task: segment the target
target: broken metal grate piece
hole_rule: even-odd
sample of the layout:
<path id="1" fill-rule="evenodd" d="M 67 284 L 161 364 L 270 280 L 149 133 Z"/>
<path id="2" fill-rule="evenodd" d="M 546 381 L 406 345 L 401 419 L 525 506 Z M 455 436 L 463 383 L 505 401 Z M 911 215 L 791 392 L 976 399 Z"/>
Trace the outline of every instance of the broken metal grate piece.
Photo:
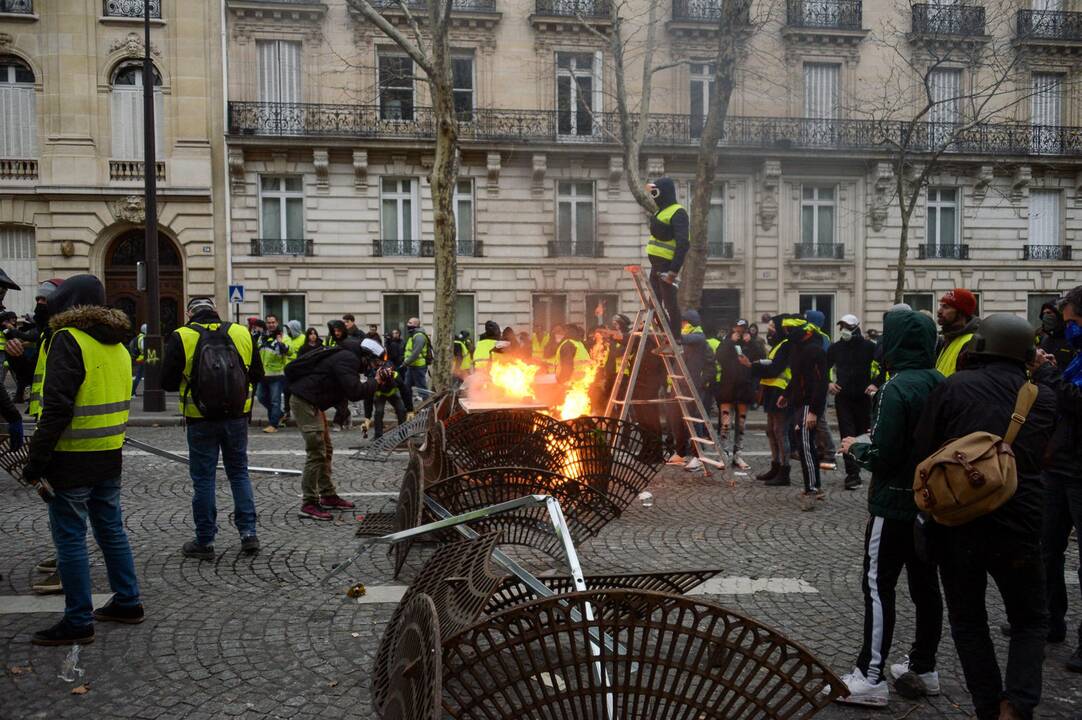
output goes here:
<path id="1" fill-rule="evenodd" d="M 458 472 L 495 467 L 527 467 L 552 470 L 557 470 L 558 448 L 566 447 L 571 437 L 571 431 L 567 425 L 550 417 L 533 411 L 508 409 L 472 414 L 456 415 L 445 422 L 445 440 L 447 454 Z"/>
<path id="2" fill-rule="evenodd" d="M 399 532 L 416 527 L 422 523 L 424 511 L 424 491 L 420 457 L 416 450 L 411 447 L 410 458 L 402 483 L 395 512 L 394 532 Z M 403 567 L 414 540 L 410 539 L 392 545 L 391 550 L 394 560 L 394 578 L 398 577 Z"/>
<path id="3" fill-rule="evenodd" d="M 377 512 L 375 513 L 367 513 L 364 517 L 358 524 L 356 531 L 356 536 L 361 537 L 380 537 L 395 532 L 396 512 Z"/>
<path id="4" fill-rule="evenodd" d="M 455 634 L 476 622 L 492 594 L 501 581 L 491 570 L 490 557 L 499 537 L 496 532 L 471 539 L 441 545 L 424 565 L 396 608 L 385 630 L 378 649 L 372 675 L 373 708 L 381 713 L 388 696 L 394 649 L 397 645 L 403 616 L 409 600 L 415 595 L 422 594 L 430 597 L 436 608 L 441 638 Z"/>
<path id="5" fill-rule="evenodd" d="M 667 719 L 808 718 L 846 692 L 841 680 L 802 646 L 751 619 L 710 602 L 634 589 L 567 594 L 526 603 L 481 621 L 456 636 L 444 638 L 444 711 L 453 718 L 499 720 L 634 718 Z M 611 645 L 594 641 L 591 630 L 612 638 Z"/>
<path id="6" fill-rule="evenodd" d="M 417 593 L 407 601 L 403 601 L 404 608 L 401 614 L 395 649 L 390 668 L 387 697 L 381 714 L 382 720 L 439 720 L 441 716 L 441 648 L 437 609 L 432 599 L 424 593 Z"/>
<path id="7" fill-rule="evenodd" d="M 569 444 L 560 461 L 559 473 L 575 478 L 608 495 L 622 512 L 649 484 L 665 461 L 664 455 L 659 453 L 641 426 L 631 422 L 605 417 L 580 417 L 567 423 L 572 432 Z"/>
<path id="8" fill-rule="evenodd" d="M 30 438 L 26 438 L 19 449 L 12 449 L 10 436 L 6 436 L 0 443 L 0 467 L 21 484 L 27 484 L 24 479 L 23 472 L 29 458 Z"/>

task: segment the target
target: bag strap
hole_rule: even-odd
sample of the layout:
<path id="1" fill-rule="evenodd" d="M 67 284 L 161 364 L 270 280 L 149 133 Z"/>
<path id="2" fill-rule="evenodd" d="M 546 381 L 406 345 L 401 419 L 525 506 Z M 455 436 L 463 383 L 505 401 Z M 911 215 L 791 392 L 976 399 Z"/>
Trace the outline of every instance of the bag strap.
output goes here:
<path id="1" fill-rule="evenodd" d="M 1003 437 L 1004 442 L 1009 445 L 1013 443 L 1025 422 L 1030 411 L 1038 396 L 1038 386 L 1028 380 L 1020 389 L 1007 432 Z"/>

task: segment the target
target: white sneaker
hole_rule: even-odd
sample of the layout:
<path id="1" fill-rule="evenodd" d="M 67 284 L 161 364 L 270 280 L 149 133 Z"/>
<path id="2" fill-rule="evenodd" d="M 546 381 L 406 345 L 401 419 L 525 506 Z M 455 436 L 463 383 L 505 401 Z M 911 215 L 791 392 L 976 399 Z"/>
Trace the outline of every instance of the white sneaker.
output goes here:
<path id="1" fill-rule="evenodd" d="M 733 463 L 737 469 L 744 470 L 748 470 L 752 467 L 738 454 L 733 454 Z"/>
<path id="2" fill-rule="evenodd" d="M 671 465 L 683 465 L 685 462 L 685 460 L 682 456 L 674 454 L 674 455 L 670 457 L 666 464 Z"/>
<path id="3" fill-rule="evenodd" d="M 837 698 L 836 702 L 846 704 L 877 707 L 885 707 L 889 701 L 889 685 L 881 679 L 878 683 L 873 684 L 866 678 L 859 668 L 855 668 L 851 673 L 842 677 L 843 682 L 849 690 L 849 696 Z"/>
<path id="4" fill-rule="evenodd" d="M 891 676 L 895 678 L 895 688 L 902 696 L 908 699 L 917 699 L 927 696 L 938 696 L 941 691 L 939 675 L 937 671 L 921 674 L 916 674 L 909 670 L 910 662 L 908 656 L 903 656 L 901 662 L 890 665 Z"/>
<path id="5" fill-rule="evenodd" d="M 691 457 L 685 464 L 684 469 L 689 472 L 697 472 L 703 470 L 704 466 L 701 460 L 697 457 Z"/>

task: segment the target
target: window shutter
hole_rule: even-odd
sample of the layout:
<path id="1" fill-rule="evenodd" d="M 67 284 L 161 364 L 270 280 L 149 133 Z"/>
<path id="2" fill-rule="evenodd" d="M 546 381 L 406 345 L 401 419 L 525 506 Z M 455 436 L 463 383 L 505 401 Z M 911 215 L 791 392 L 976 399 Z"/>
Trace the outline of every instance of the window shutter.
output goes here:
<path id="1" fill-rule="evenodd" d="M 935 103 L 930 112 L 931 122 L 948 124 L 960 122 L 960 101 L 962 82 L 962 71 L 957 69 L 934 70 L 929 76 L 932 92 L 932 99 Z"/>
<path id="2" fill-rule="evenodd" d="M 114 86 L 112 90 L 112 155 L 114 159 L 132 160 L 139 159 L 142 153 L 142 123 L 141 100 L 142 89 L 137 86 Z"/>
<path id="3" fill-rule="evenodd" d="M 34 307 L 33 292 L 29 292 L 38 285 L 35 234 L 32 228 L 13 226 L 0 226 L 0 262 L 11 279 L 22 288 L 23 292 L 9 292 L 5 298 L 9 310 L 19 313 L 32 312 Z"/>
<path id="4" fill-rule="evenodd" d="M 837 118 L 839 77 L 839 66 L 835 64 L 815 63 L 805 63 L 804 68 L 805 98 L 804 116 L 808 118 L 819 119 L 833 119 Z"/>
<path id="5" fill-rule="evenodd" d="M 1029 241 L 1030 245 L 1056 246 L 1060 244 L 1060 204 L 1061 194 L 1057 191 L 1033 190 L 1030 194 L 1029 227 Z"/>
<path id="6" fill-rule="evenodd" d="M 1062 124 L 1062 76 L 1058 74 L 1044 73 L 1034 73 L 1032 80 L 1031 115 L 1031 124 L 1041 126 L 1058 126 Z"/>
<path id="7" fill-rule="evenodd" d="M 1039 12 L 1057 12 L 1063 10 L 1063 5 L 1062 0 L 1032 0 L 1032 10 Z"/>
<path id="8" fill-rule="evenodd" d="M 259 102 L 279 102 L 281 95 L 278 67 L 277 41 L 257 41 Z"/>
<path id="9" fill-rule="evenodd" d="M 297 103 L 301 101 L 300 73 L 300 58 L 301 44 L 296 42 L 279 41 L 280 82 L 281 92 L 279 102 L 288 103 Z"/>
<path id="10" fill-rule="evenodd" d="M 0 122 L 3 126 L 0 130 L 0 157 L 11 158 L 37 158 L 36 111 L 36 100 L 33 88 L 3 83 L 0 87 Z"/>
<path id="11" fill-rule="evenodd" d="M 594 52 L 593 71 L 593 86 L 592 109 L 595 114 L 600 114 L 603 110 L 602 80 L 603 72 L 603 52 L 599 50 Z M 595 128 L 600 127 L 600 120 L 595 117 L 594 124 Z"/>

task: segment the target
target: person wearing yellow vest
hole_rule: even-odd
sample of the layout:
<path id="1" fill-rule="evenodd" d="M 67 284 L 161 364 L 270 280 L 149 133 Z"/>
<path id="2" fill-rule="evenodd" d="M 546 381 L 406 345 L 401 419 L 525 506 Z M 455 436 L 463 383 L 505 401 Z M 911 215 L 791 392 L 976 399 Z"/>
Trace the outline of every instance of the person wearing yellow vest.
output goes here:
<path id="1" fill-rule="evenodd" d="M 408 413 L 413 412 L 413 389 L 417 388 L 427 392 L 428 386 L 427 370 L 432 358 L 432 351 L 430 339 L 422 329 L 419 318 L 410 318 L 407 323 L 406 331 L 407 335 L 402 366 L 398 371 L 405 373 L 403 387 L 405 391 L 404 403 Z"/>
<path id="2" fill-rule="evenodd" d="M 282 403 L 285 381 L 284 373 L 290 349 L 286 339 L 284 329 L 280 326 L 278 316 L 269 313 L 266 318 L 266 332 L 257 338 L 257 349 L 260 355 L 264 371 L 264 375 L 257 388 L 256 397 L 268 412 L 268 424 L 262 430 L 267 433 L 276 433 L 283 414 Z"/>
<path id="3" fill-rule="evenodd" d="M 47 629 L 34 633 L 31 643 L 49 646 L 91 643 L 94 639 L 94 620 L 132 624 L 142 622 L 144 614 L 131 548 L 124 527 L 120 502 L 122 455 L 130 402 L 131 358 L 122 340 L 130 331 L 130 323 L 125 313 L 105 307 L 105 290 L 100 280 L 92 275 L 79 275 L 65 280 L 48 301 L 51 336 L 41 351 L 45 355 L 36 428 L 23 478 L 35 486 L 49 505 L 50 527 L 57 555 L 57 565 L 65 596 L 64 619 Z M 93 609 L 86 535 L 88 519 L 103 555 L 113 596 L 103 608 Z"/>
<path id="4" fill-rule="evenodd" d="M 472 371 L 473 365 L 473 353 L 471 346 L 469 335 L 466 331 L 460 331 L 455 337 L 453 345 L 454 375 L 458 382 L 462 382 Z"/>
<path id="5" fill-rule="evenodd" d="M 476 343 L 473 353 L 473 363 L 479 369 L 484 368 L 488 368 L 492 360 L 492 355 L 499 352 L 498 345 L 501 341 L 501 331 L 500 326 L 495 322 L 489 319 L 484 326 L 484 331 Z"/>
<path id="6" fill-rule="evenodd" d="M 804 325 L 806 321 L 799 316 L 781 314 L 771 317 L 767 329 L 767 340 L 771 346 L 766 358 L 753 362 L 746 356 L 741 356 L 740 365 L 751 368 L 753 377 L 759 379 L 761 403 L 767 415 L 767 433 L 771 454 L 771 468 L 755 477 L 772 486 L 787 486 L 791 484 L 790 474 L 788 420 L 790 412 L 783 397 L 792 376 L 789 367 L 789 352 L 791 348 L 787 336 L 791 328 Z"/>
<path id="7" fill-rule="evenodd" d="M 550 334 L 544 330 L 544 326 L 540 323 L 535 323 L 530 339 L 531 356 L 535 359 L 542 360 L 545 356 L 545 350 L 550 341 Z"/>
<path id="8" fill-rule="evenodd" d="M 164 390 L 180 393 L 181 411 L 184 416 L 189 454 L 189 470 L 193 488 L 192 509 L 196 537 L 183 545 L 182 555 L 202 560 L 215 559 L 214 541 L 217 531 L 216 484 L 217 468 L 220 455 L 230 484 L 234 505 L 234 522 L 240 535 L 242 552 L 253 555 L 260 550 L 256 532 L 256 513 L 252 488 L 248 472 L 248 424 L 252 403 L 252 387 L 258 384 L 263 375 L 262 361 L 251 334 L 241 325 L 223 322 L 217 313 L 212 298 L 195 296 L 187 305 L 188 323 L 174 331 L 167 339 L 163 354 L 161 383 Z M 210 419 L 203 416 L 192 393 L 198 385 L 198 376 L 193 384 L 196 353 L 201 333 L 225 332 L 245 370 L 246 400 L 235 416 Z"/>
<path id="9" fill-rule="evenodd" d="M 397 422 L 401 425 L 406 422 L 407 415 L 399 387 L 399 375 L 389 364 L 377 369 L 375 376 L 376 388 L 374 394 L 374 438 L 381 438 L 384 432 L 384 417 L 386 404 L 390 403 L 396 415 Z"/>
<path id="10" fill-rule="evenodd" d="M 307 337 L 302 324 L 299 320 L 293 319 L 286 323 L 286 337 L 285 341 L 288 348 L 288 352 L 285 362 L 286 368 L 291 363 L 296 360 L 305 344 Z M 291 395 L 288 380 L 286 380 L 283 387 L 283 418 L 288 419 L 290 415 L 290 399 Z"/>
<path id="11" fill-rule="evenodd" d="M 940 299 L 937 315 L 937 322 L 941 329 L 941 336 L 937 346 L 937 354 L 936 369 L 945 377 L 950 377 L 958 368 L 959 357 L 978 329 L 980 320 L 977 316 L 977 300 L 972 292 L 964 288 L 955 288 L 943 295 Z"/>
<path id="12" fill-rule="evenodd" d="M 566 337 L 558 344 L 556 351 L 556 365 L 555 370 L 557 383 L 565 383 L 583 375 L 592 363 L 590 354 L 582 340 L 583 332 L 577 325 L 571 324 L 565 326 Z"/>
<path id="13" fill-rule="evenodd" d="M 136 397 L 138 388 L 144 374 L 145 354 L 145 341 L 147 328 L 147 324 L 142 324 L 139 332 L 132 341 L 129 347 L 129 351 L 133 359 L 133 369 L 132 398 Z"/>
<path id="14" fill-rule="evenodd" d="M 658 209 L 649 220 L 650 235 L 646 249 L 650 264 L 649 281 L 654 292 L 665 311 L 671 331 L 678 335 L 681 325 L 681 314 L 677 297 L 676 280 L 689 247 L 690 222 L 688 212 L 677 202 L 675 182 L 670 178 L 662 177 L 646 186 Z"/>

